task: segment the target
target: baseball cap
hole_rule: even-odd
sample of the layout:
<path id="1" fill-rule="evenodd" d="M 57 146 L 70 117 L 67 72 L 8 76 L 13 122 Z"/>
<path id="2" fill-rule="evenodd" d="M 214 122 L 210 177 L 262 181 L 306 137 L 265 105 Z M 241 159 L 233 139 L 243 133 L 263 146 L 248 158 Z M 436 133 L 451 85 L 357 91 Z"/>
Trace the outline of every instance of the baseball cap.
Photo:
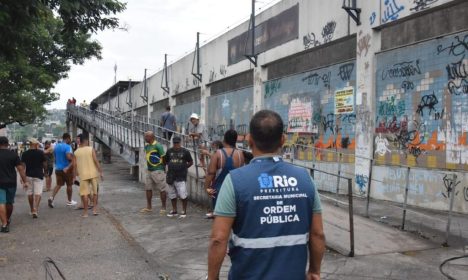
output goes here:
<path id="1" fill-rule="evenodd" d="M 173 143 L 180 143 L 181 142 L 181 138 L 177 136 L 174 136 L 172 140 Z"/>
<path id="2" fill-rule="evenodd" d="M 32 137 L 27 140 L 32 144 L 39 144 L 40 142 L 35 138 Z"/>
<path id="3" fill-rule="evenodd" d="M 190 119 L 197 119 L 198 121 L 199 117 L 198 114 L 194 113 L 192 113 L 190 117 Z"/>

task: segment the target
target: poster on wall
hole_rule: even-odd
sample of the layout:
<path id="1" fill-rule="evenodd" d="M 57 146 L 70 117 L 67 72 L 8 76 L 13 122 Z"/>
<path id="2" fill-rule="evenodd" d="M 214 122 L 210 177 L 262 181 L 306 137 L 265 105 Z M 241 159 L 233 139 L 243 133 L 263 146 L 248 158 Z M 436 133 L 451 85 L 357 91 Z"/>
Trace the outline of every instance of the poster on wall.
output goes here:
<path id="1" fill-rule="evenodd" d="M 353 87 L 349 87 L 336 91 L 335 94 L 335 114 L 342 114 L 353 113 L 354 111 L 354 89 Z"/>
<path id="2" fill-rule="evenodd" d="M 314 128 L 312 122 L 313 113 L 312 108 L 312 102 L 310 101 L 301 100 L 300 98 L 293 98 L 290 105 L 288 112 L 288 124 L 287 133 L 294 133 L 296 132 L 301 133 L 317 133 L 317 128 Z"/>

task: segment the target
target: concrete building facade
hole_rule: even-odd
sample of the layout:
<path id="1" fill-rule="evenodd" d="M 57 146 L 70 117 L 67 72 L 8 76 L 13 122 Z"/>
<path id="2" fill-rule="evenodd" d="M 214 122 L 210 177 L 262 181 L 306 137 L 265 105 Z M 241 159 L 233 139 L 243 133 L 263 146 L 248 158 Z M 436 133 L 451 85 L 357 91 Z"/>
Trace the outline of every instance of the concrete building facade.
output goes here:
<path id="1" fill-rule="evenodd" d="M 401 0 L 343 1 L 347 5 L 356 2 L 355 8 L 360 9 L 359 24 L 342 8 L 343 0 L 284 0 L 257 15 L 254 44 L 257 55 L 257 67 L 244 56 L 251 53 L 248 21 L 205 44 L 199 48 L 201 82 L 193 76 L 196 53 L 192 52 L 146 80 L 101 103 L 102 108 L 120 108 L 120 112 L 137 114 L 157 119 L 167 105 L 171 106 L 177 118 L 179 130 L 183 131 L 191 113 L 199 113 L 208 128 L 211 139 L 218 139 L 227 128 L 235 128 L 243 134 L 248 131 L 248 123 L 254 112 L 264 108 L 275 110 L 284 118 L 288 142 L 283 150 L 293 154 L 294 159 L 332 173 L 339 169 L 342 175 L 353 178 L 354 192 L 364 196 L 370 192 L 371 197 L 401 202 L 408 187 L 408 204 L 436 209 L 447 210 L 454 195 L 454 211 L 468 213 L 468 74 L 468 2 L 459 0 Z M 322 190 L 336 191 L 336 178 L 316 173 L 317 186 Z M 146 84 L 149 103 L 140 98 L 145 93 Z M 341 181 L 339 192 L 346 192 L 345 182 Z M 130 94 L 132 101 L 132 109 L 127 103 Z"/>

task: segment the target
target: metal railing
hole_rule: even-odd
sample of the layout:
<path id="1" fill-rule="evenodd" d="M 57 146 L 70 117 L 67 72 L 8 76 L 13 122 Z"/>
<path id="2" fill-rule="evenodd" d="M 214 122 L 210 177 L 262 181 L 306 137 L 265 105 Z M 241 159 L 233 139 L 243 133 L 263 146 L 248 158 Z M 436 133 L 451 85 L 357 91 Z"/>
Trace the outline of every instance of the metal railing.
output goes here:
<path id="1" fill-rule="evenodd" d="M 365 198 L 365 210 L 362 216 L 370 217 L 372 183 L 384 183 L 384 178 L 376 178 L 373 170 L 381 165 L 375 164 L 375 159 L 361 156 L 335 149 L 326 149 L 298 143 L 300 144 L 290 144 L 284 152 L 284 158 L 293 164 L 309 169 L 313 175 L 320 174 L 336 178 L 336 188 L 329 191 L 339 196 L 346 195 L 348 200 L 350 221 L 350 239 L 353 239 L 353 197 Z M 132 116 L 128 114 L 118 114 L 104 110 L 92 111 L 86 108 L 71 106 L 67 107 L 70 114 L 78 115 L 88 121 L 93 123 L 107 131 L 119 141 L 126 144 L 132 148 L 139 148 L 144 146 L 143 132 L 153 130 L 158 141 L 169 144 L 168 140 L 163 137 L 163 133 L 167 130 L 157 124 L 159 120 L 151 119 L 137 115 Z M 414 167 L 403 165 L 385 165 L 385 167 L 399 168 L 405 170 L 406 176 L 404 184 L 398 186 L 404 198 L 402 203 L 397 203 L 401 209 L 401 230 L 406 230 L 407 226 L 408 199 L 410 188 L 410 174 Z M 198 157 L 201 145 L 210 150 L 210 141 L 206 140 L 196 143 L 194 139 L 185 134 L 175 131 L 169 131 L 182 139 L 182 145 L 194 154 L 196 180 L 202 179 L 198 171 Z M 353 167 L 351 171 L 342 168 L 348 164 L 353 164 L 357 158 L 369 161 L 370 169 L 368 175 L 361 178 L 357 178 Z M 453 215 L 454 193 L 456 193 L 456 184 L 447 190 L 450 201 L 447 211 L 447 219 L 444 244 L 448 246 L 449 242 L 451 220 Z M 311 160 L 298 159 L 299 153 L 311 153 Z M 317 165 L 332 164 L 333 171 L 319 169 Z M 339 189 L 342 182 L 346 181 L 347 187 L 345 192 Z M 365 185 L 365 188 L 353 188 L 353 177 L 356 184 Z M 338 161 L 322 161 L 323 158 L 334 158 Z M 247 151 L 245 143 L 241 143 L 242 149 Z M 354 254 L 354 248 L 350 249 L 350 255 Z M 209 165 L 209 158 L 206 158 L 206 165 Z M 458 170 L 446 170 L 452 172 Z M 354 240 L 351 245 L 354 247 Z"/>

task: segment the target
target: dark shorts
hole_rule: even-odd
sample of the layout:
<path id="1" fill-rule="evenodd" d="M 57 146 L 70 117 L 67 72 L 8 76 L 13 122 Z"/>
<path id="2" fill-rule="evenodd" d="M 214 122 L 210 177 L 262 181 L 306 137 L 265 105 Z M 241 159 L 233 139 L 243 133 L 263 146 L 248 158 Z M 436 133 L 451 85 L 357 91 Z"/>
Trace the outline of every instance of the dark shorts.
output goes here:
<path id="1" fill-rule="evenodd" d="M 5 188 L 1 188 L 0 186 L 0 204 L 13 204 L 17 188 L 15 187 Z"/>
<path id="2" fill-rule="evenodd" d="M 55 172 L 57 185 L 59 186 L 63 186 L 65 184 L 68 186 L 72 186 L 73 184 L 73 175 L 70 173 L 66 173 L 62 170 L 56 170 Z"/>
<path id="3" fill-rule="evenodd" d="M 52 167 L 48 167 L 47 170 L 47 175 L 50 176 L 53 174 L 53 169 L 54 171 L 53 165 Z"/>

